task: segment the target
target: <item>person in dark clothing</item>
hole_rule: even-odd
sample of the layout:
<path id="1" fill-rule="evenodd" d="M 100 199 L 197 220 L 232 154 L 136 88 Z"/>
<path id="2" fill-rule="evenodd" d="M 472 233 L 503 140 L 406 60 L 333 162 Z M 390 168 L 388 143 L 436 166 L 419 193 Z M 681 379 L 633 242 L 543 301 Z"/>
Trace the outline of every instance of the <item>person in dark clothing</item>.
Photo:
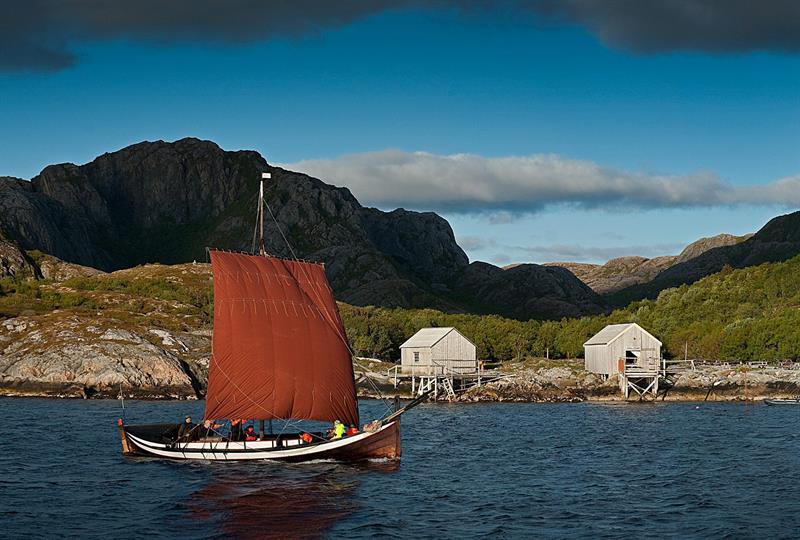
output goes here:
<path id="1" fill-rule="evenodd" d="M 197 434 L 196 426 L 191 422 L 191 417 L 187 415 L 178 430 L 177 440 L 181 442 L 188 442 L 193 440 L 193 436 Z"/>
<path id="2" fill-rule="evenodd" d="M 202 427 L 199 428 L 199 435 L 200 439 L 213 438 L 218 436 L 217 431 L 215 431 L 223 426 L 221 424 L 217 424 L 212 420 L 204 420 Z"/>
<path id="3" fill-rule="evenodd" d="M 230 441 L 237 442 L 243 440 L 242 433 L 242 427 L 243 419 L 231 419 L 230 437 Z"/>
<path id="4" fill-rule="evenodd" d="M 254 427 L 251 425 L 245 429 L 244 434 L 244 440 L 249 442 L 258 440 L 258 436 L 255 432 Z"/>

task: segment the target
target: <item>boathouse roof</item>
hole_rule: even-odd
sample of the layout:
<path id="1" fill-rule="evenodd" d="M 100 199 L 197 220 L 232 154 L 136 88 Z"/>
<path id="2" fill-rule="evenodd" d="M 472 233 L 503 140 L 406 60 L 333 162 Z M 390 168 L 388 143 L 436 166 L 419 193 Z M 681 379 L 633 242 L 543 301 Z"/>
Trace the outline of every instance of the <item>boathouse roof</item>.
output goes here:
<path id="1" fill-rule="evenodd" d="M 637 328 L 655 340 L 661 345 L 662 343 L 636 323 L 625 323 L 621 324 L 616 324 L 608 325 L 601 330 L 590 339 L 584 343 L 584 346 L 593 345 L 605 345 L 611 343 L 623 335 L 629 330 L 633 328 Z"/>
<path id="2" fill-rule="evenodd" d="M 457 333 L 463 338 L 468 341 L 470 341 L 454 327 L 437 327 L 435 328 L 423 328 L 418 331 L 410 338 L 400 346 L 400 348 L 419 347 L 432 347 L 451 332 L 455 331 Z"/>

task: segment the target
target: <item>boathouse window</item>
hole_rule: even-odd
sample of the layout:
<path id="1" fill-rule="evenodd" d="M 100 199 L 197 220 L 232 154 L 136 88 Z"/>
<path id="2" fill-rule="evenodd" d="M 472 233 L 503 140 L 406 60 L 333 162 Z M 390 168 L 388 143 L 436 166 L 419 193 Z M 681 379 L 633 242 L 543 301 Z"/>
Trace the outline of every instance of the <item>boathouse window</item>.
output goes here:
<path id="1" fill-rule="evenodd" d="M 413 354 L 414 358 L 414 362 L 419 362 L 419 352 L 414 352 Z"/>

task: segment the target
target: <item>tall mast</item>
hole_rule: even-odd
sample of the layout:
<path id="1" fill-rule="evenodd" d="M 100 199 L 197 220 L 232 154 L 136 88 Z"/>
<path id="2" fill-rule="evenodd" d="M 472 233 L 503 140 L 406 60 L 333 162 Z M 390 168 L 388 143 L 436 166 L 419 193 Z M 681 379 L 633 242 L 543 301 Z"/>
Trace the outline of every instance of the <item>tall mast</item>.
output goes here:
<path id="1" fill-rule="evenodd" d="M 266 256 L 264 234 L 264 180 L 272 178 L 270 173 L 262 173 L 261 176 L 262 179 L 260 183 L 258 216 L 259 222 L 259 255 Z"/>

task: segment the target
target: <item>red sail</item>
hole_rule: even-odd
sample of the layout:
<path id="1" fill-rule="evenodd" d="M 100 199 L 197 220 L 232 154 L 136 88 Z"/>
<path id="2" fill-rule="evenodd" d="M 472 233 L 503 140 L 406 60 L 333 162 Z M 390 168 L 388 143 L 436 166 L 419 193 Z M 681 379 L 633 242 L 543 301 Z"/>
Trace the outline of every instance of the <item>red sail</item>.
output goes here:
<path id="1" fill-rule="evenodd" d="M 262 256 L 212 251 L 211 260 L 214 283 L 214 318 L 213 349 L 206 403 L 205 419 L 243 418 L 248 419 L 311 419 L 327 421 L 340 420 L 346 424 L 358 425 L 359 420 L 351 355 L 347 346 L 344 328 L 322 265 Z"/>

